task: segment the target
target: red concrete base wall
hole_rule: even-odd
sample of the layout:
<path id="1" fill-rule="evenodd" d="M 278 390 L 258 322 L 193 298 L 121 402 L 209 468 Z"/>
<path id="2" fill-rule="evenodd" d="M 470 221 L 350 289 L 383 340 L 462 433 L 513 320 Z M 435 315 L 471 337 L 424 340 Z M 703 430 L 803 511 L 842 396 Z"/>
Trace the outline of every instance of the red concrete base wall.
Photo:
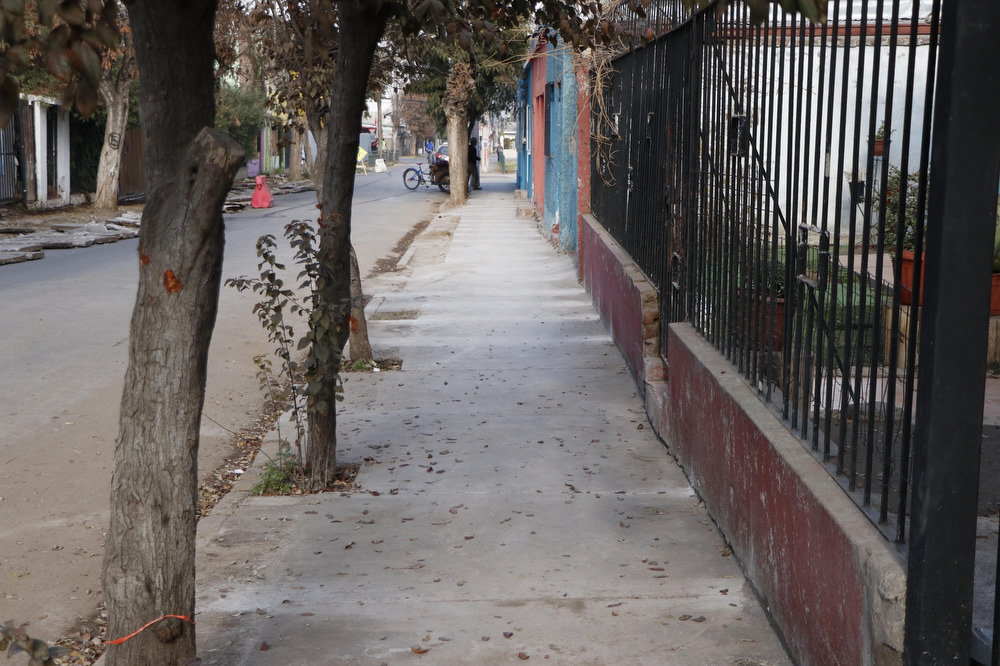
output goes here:
<path id="1" fill-rule="evenodd" d="M 793 656 L 802 664 L 901 664 L 905 581 L 903 560 L 813 457 L 758 398 L 730 364 L 689 325 L 674 325 L 669 331 L 669 380 L 664 401 L 665 439 L 718 524 L 785 637 Z"/>
<path id="2" fill-rule="evenodd" d="M 660 382 L 665 378 L 659 350 L 658 294 L 653 286 L 630 259 L 590 215 L 586 214 L 579 217 L 579 247 L 580 269 L 584 285 L 594 304 L 626 359 L 626 363 L 640 387 L 649 382 Z"/>

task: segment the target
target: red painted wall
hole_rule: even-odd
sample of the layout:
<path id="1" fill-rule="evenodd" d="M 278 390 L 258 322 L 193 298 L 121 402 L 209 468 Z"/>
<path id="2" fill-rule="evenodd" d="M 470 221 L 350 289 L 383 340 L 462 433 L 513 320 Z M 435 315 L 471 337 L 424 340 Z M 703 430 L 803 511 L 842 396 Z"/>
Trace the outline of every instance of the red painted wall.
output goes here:
<path id="1" fill-rule="evenodd" d="M 547 66 L 547 59 L 544 53 L 546 47 L 544 43 L 539 47 L 541 55 L 537 55 L 531 60 L 532 72 L 532 97 L 533 101 L 532 116 L 532 158 L 533 200 L 540 215 L 544 215 L 545 165 L 545 89 Z"/>
<path id="2" fill-rule="evenodd" d="M 642 303 L 641 295 L 635 287 L 635 277 L 625 268 L 632 265 L 623 252 L 590 218 L 581 215 L 578 240 L 581 269 L 585 288 L 624 356 L 633 376 L 641 381 L 644 377 L 644 339 Z"/>
<path id="3" fill-rule="evenodd" d="M 668 342 L 670 371 L 667 402 L 668 444 L 727 537 L 785 635 L 792 654 L 805 664 L 864 664 L 871 657 L 864 630 L 864 589 L 855 550 L 842 527 L 788 463 L 788 459 L 772 447 L 769 436 L 719 382 L 738 378 L 735 370 L 711 372 L 698 358 L 706 350 L 693 348 L 677 335 L 672 326 Z M 791 455 L 811 456 L 796 441 Z M 748 396 L 774 421 L 767 408 L 748 392 Z"/>

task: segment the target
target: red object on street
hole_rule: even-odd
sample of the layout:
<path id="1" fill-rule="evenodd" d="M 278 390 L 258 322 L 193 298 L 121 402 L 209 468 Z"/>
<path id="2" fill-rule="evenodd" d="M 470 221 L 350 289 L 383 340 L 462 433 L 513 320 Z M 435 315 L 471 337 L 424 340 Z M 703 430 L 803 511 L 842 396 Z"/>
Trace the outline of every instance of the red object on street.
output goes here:
<path id="1" fill-rule="evenodd" d="M 267 178 L 264 176 L 257 176 L 255 190 L 251 202 L 252 208 L 268 208 L 273 206 L 273 197 L 267 185 Z"/>

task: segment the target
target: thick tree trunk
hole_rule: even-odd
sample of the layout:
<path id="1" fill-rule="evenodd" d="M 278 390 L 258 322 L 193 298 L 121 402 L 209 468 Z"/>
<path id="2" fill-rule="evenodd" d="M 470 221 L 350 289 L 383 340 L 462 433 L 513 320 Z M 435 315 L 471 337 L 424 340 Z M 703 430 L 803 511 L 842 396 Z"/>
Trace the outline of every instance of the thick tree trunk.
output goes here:
<path id="1" fill-rule="evenodd" d="M 123 41 L 123 52 L 118 70 L 112 78 L 110 71 L 106 71 L 99 84 L 99 93 L 107 111 L 107 120 L 104 139 L 99 161 L 95 207 L 102 211 L 117 211 L 121 159 L 124 146 L 124 137 L 128 120 L 130 91 L 135 63 L 131 41 L 127 36 Z"/>
<path id="2" fill-rule="evenodd" d="M 447 129 L 450 148 L 450 202 L 454 207 L 466 204 L 468 191 L 468 158 L 469 132 L 467 124 L 468 120 L 468 100 L 474 89 L 475 83 L 469 63 L 458 62 L 453 65 L 448 77 L 442 103 L 447 121 Z"/>
<path id="3" fill-rule="evenodd" d="M 221 206 L 243 155 L 237 143 L 210 128 L 214 120 L 213 72 L 215 0 L 190 0 L 185 3 L 136 2 L 127 4 L 143 88 L 139 105 L 146 139 L 148 198 L 141 225 L 139 253 L 139 286 L 131 326 L 129 351 L 111 489 L 111 514 L 102 579 L 107 604 L 109 637 L 120 638 L 165 615 L 194 616 L 198 442 L 209 346 L 216 313 L 221 276 L 223 237 Z M 182 619 L 164 619 L 119 646 L 109 645 L 106 666 L 177 666 L 196 655 L 194 626 Z M 167 103 L 168 97 L 185 103 Z"/>
<path id="4" fill-rule="evenodd" d="M 313 486 L 328 486 L 335 480 L 336 462 L 336 401 L 333 389 L 337 386 L 340 363 L 344 346 L 348 339 L 351 292 L 350 285 L 350 251 L 351 209 L 353 197 L 359 130 L 365 105 L 367 83 L 376 47 L 384 32 L 387 18 L 392 8 L 391 3 L 378 3 L 367 0 L 341 0 L 338 4 L 341 41 L 338 51 L 327 140 L 326 162 L 322 197 L 323 223 L 320 230 L 320 273 L 326 287 L 320 291 L 317 305 L 321 318 L 329 322 L 327 329 L 313 334 L 332 337 L 335 353 L 319 364 L 312 380 L 326 388 L 314 398 L 310 414 L 310 429 L 306 460 Z"/>
<path id="5" fill-rule="evenodd" d="M 469 142 L 466 113 L 465 109 L 446 110 L 448 139 L 450 148 L 449 170 L 450 174 L 450 202 L 452 206 L 460 206 L 466 204 L 468 193 L 468 164 L 467 147 Z"/>

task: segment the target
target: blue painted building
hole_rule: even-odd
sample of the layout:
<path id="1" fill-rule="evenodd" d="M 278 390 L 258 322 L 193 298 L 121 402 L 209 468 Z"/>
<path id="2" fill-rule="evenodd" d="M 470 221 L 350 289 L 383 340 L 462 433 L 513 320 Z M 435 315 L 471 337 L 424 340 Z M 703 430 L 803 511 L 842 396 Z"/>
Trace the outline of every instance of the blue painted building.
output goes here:
<path id="1" fill-rule="evenodd" d="M 572 54 L 568 49 L 556 48 L 542 40 L 535 46 L 531 60 L 524 67 L 518 95 L 518 161 L 517 184 L 534 204 L 544 229 L 558 248 L 575 253 L 578 241 L 577 225 L 578 209 L 578 163 L 577 136 L 578 120 L 588 124 L 588 118 L 579 112 L 576 74 Z"/>

